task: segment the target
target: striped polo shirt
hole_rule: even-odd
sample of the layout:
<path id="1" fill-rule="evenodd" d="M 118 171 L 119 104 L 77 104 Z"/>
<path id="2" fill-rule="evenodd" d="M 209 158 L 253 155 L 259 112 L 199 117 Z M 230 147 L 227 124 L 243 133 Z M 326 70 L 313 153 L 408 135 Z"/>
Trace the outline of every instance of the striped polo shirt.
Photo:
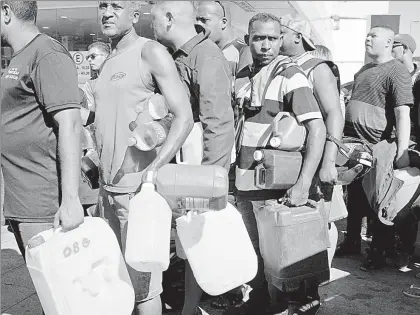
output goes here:
<path id="1" fill-rule="evenodd" d="M 317 103 L 314 97 L 307 78 L 304 72 L 296 64 L 287 68 L 274 78 L 266 89 L 266 93 L 264 98 L 261 102 L 262 106 L 257 110 L 244 107 L 245 121 L 243 132 L 242 145 L 238 157 L 236 172 L 236 193 L 245 198 L 252 200 L 265 200 L 279 198 L 285 192 L 277 190 L 261 190 L 255 186 L 255 168 L 257 164 L 254 160 L 253 155 L 255 151 L 266 147 L 271 135 L 271 125 L 275 117 L 282 112 L 293 113 L 296 117 L 299 123 L 314 119 L 323 119 Z M 290 61 L 288 58 L 281 61 L 286 63 Z M 259 88 L 252 84 L 252 89 Z"/>
<path id="2" fill-rule="evenodd" d="M 344 132 L 346 136 L 356 137 L 367 141 L 372 144 L 376 144 L 385 139 L 389 139 L 395 137 L 395 117 L 394 110 L 396 107 L 405 105 L 412 106 L 413 102 L 413 98 L 411 80 L 410 74 L 402 63 L 395 59 L 389 61 L 381 64 L 370 63 L 362 67 L 360 71 L 355 74 L 353 90 L 351 98 L 346 110 L 346 119 Z"/>

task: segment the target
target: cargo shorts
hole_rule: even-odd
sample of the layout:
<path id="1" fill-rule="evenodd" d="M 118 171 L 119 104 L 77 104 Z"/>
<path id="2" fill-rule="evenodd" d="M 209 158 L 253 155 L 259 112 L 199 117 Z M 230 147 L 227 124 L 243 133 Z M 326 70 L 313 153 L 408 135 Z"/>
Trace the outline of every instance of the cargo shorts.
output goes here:
<path id="1" fill-rule="evenodd" d="M 116 235 L 123 254 L 124 256 L 125 250 L 127 230 L 128 213 L 130 194 L 112 193 L 100 187 L 98 203 L 93 216 L 99 216 L 105 219 Z M 136 302 L 145 302 L 153 299 L 159 296 L 163 292 L 162 283 L 162 272 L 141 272 L 134 269 L 130 266 L 126 264 L 129 275 L 134 289 Z"/>

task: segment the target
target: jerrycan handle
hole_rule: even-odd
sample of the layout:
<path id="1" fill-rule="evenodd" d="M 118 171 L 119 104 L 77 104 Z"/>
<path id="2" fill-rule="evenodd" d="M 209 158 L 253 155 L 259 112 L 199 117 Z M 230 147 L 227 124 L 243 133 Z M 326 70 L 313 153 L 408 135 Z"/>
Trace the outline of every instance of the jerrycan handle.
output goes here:
<path id="1" fill-rule="evenodd" d="M 141 188 L 147 188 L 151 189 L 156 190 L 155 184 L 156 182 L 157 172 L 155 171 L 148 171 L 146 175 L 146 179 L 143 182 L 141 186 Z"/>
<path id="2" fill-rule="evenodd" d="M 255 186 L 259 188 L 264 189 L 266 186 L 266 170 L 262 162 L 255 168 Z"/>

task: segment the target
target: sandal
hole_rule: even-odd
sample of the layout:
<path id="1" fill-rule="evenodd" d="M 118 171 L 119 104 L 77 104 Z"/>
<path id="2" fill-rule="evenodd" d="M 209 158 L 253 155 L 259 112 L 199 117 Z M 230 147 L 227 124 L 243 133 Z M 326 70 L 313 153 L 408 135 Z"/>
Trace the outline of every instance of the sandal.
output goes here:
<path id="1" fill-rule="evenodd" d="M 210 304 L 211 307 L 215 309 L 222 309 L 222 310 L 226 309 L 231 306 L 235 307 L 238 304 L 242 301 L 242 299 L 241 295 L 236 294 L 232 293 L 227 293 L 217 297 L 217 299 L 213 300 Z"/>
<path id="2" fill-rule="evenodd" d="M 417 287 L 413 285 L 412 285 L 408 288 L 403 290 L 403 294 L 406 296 L 413 298 L 420 298 L 420 287 Z"/>
<path id="3" fill-rule="evenodd" d="M 316 315 L 321 305 L 320 301 L 316 299 L 314 299 L 305 304 L 300 306 L 300 307 L 295 304 L 294 306 L 293 303 L 289 309 L 289 313 L 287 314 L 294 315 Z"/>

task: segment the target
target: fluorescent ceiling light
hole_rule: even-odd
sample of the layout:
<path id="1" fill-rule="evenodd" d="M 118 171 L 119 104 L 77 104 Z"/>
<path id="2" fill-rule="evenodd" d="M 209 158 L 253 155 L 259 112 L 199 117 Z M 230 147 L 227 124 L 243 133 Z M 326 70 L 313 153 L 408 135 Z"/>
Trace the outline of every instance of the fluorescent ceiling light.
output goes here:
<path id="1" fill-rule="evenodd" d="M 150 15 L 150 12 L 145 12 L 142 14 L 146 15 Z"/>
<path id="2" fill-rule="evenodd" d="M 97 34 L 93 33 L 90 33 L 91 36 L 95 36 Z"/>
<path id="3" fill-rule="evenodd" d="M 44 26 L 41 28 L 45 29 L 49 29 L 49 27 L 48 26 Z"/>
<path id="4" fill-rule="evenodd" d="M 66 16 L 60 16 L 60 18 L 64 19 L 68 19 L 68 17 Z"/>

